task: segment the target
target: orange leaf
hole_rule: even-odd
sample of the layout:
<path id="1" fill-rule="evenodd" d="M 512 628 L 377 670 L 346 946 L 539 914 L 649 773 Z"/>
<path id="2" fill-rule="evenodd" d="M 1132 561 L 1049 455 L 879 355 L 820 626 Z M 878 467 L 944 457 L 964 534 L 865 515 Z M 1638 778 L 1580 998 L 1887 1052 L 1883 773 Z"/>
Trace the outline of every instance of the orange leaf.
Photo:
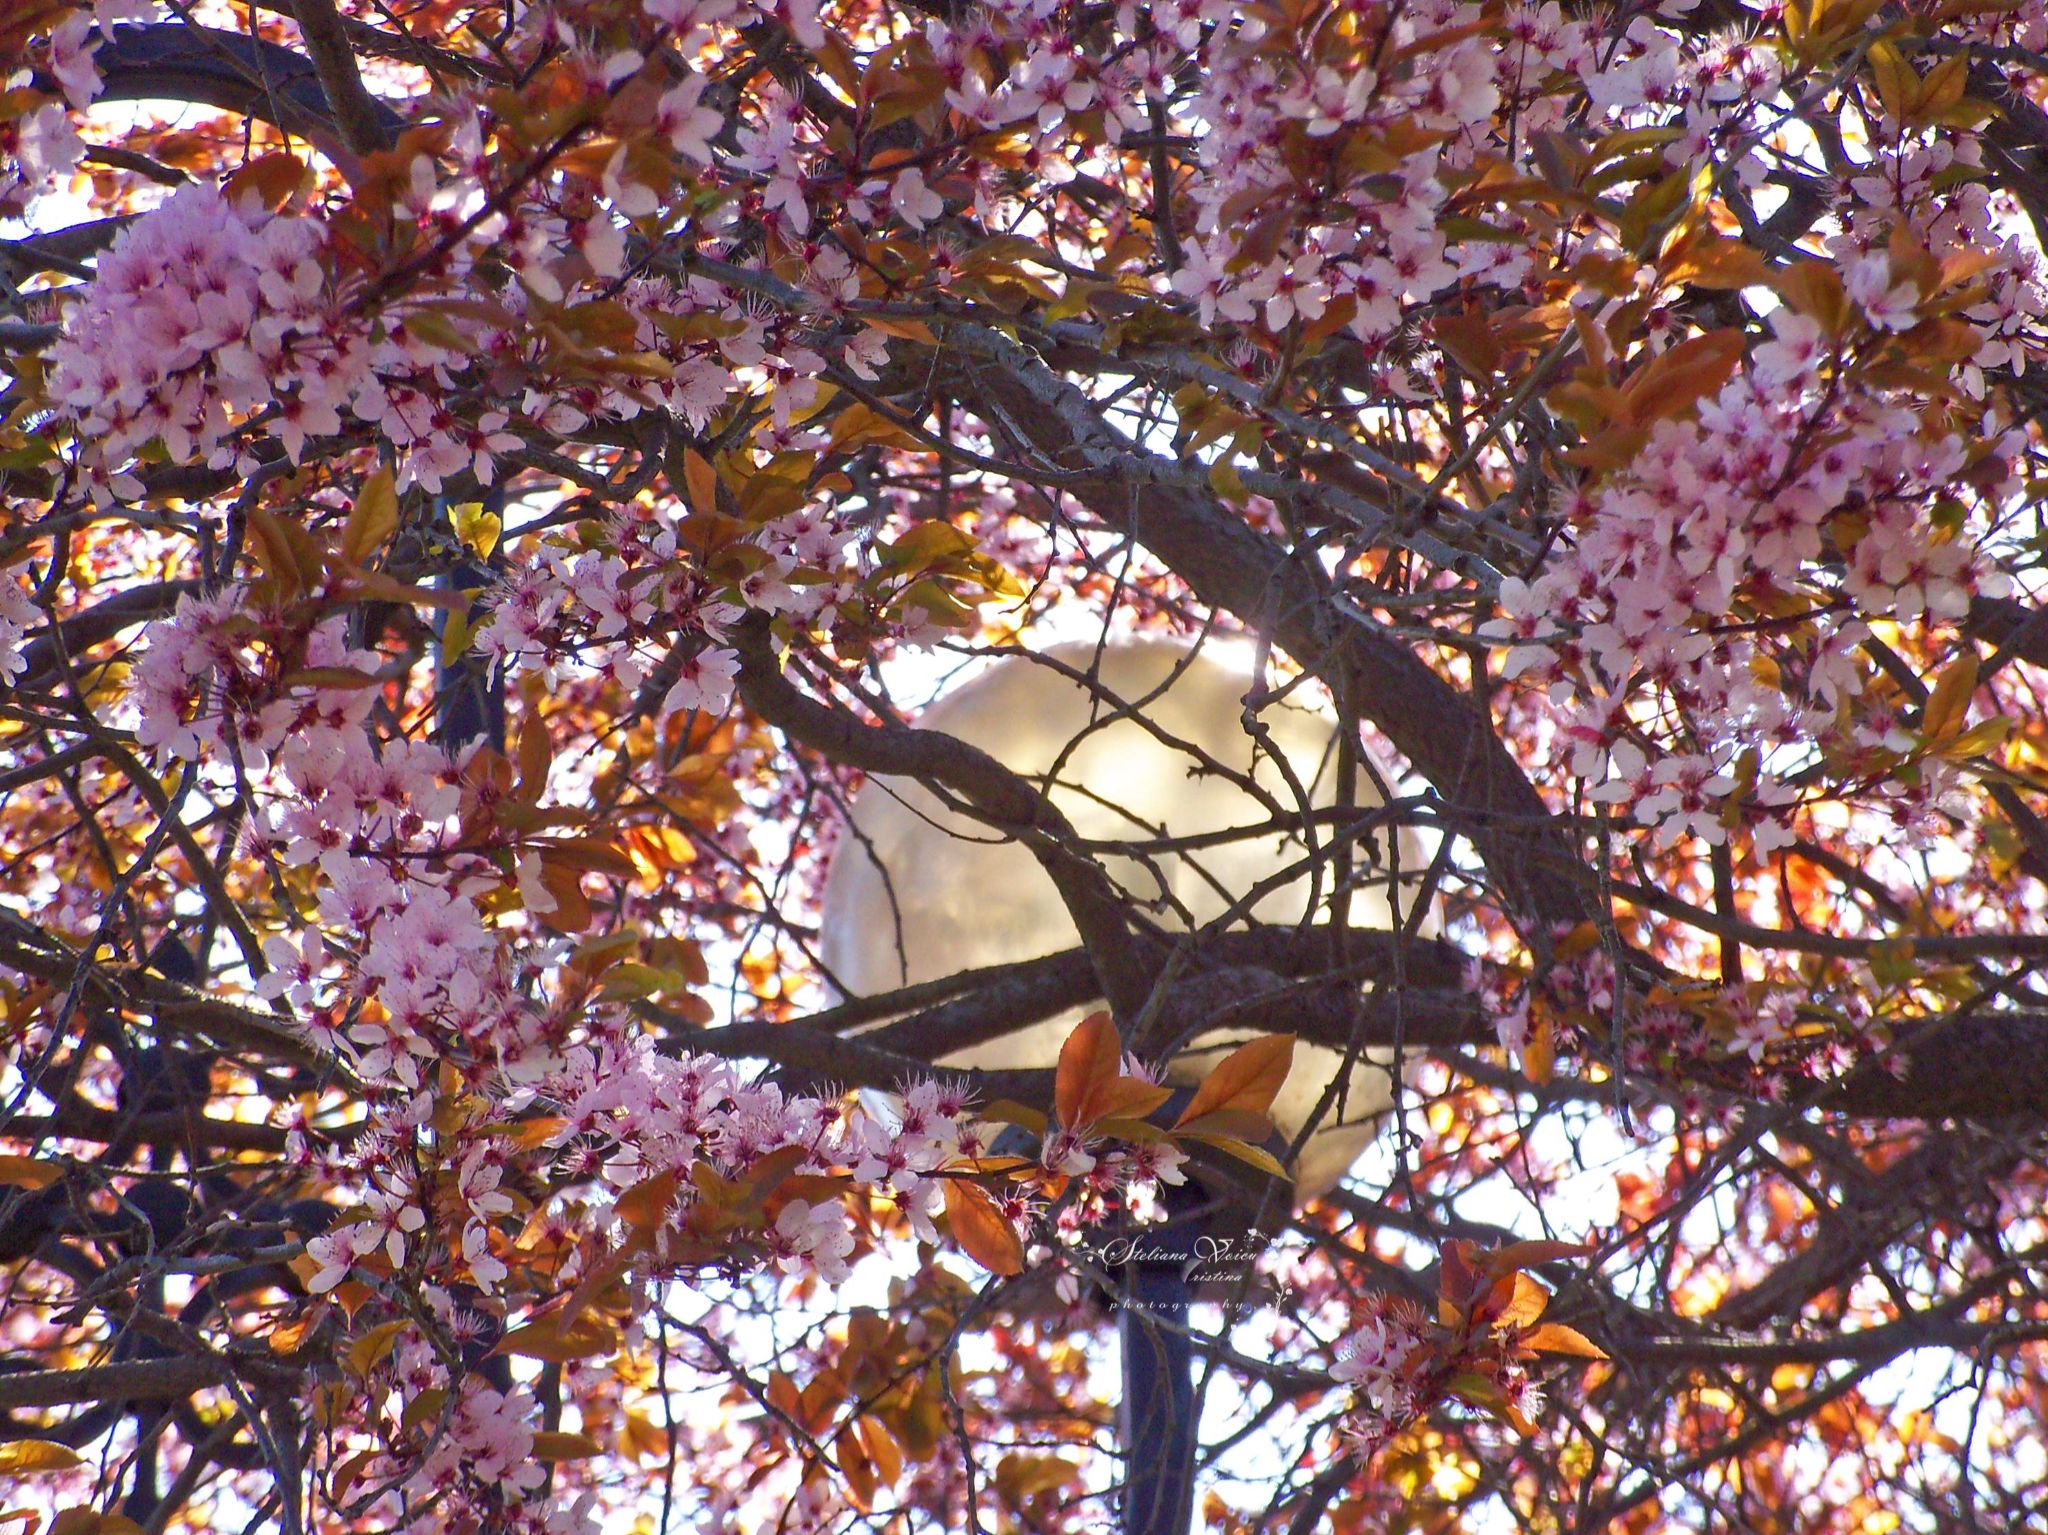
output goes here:
<path id="1" fill-rule="evenodd" d="M 1295 1038 L 1291 1033 L 1257 1038 L 1239 1047 L 1211 1070 L 1178 1120 L 1179 1126 L 1217 1110 L 1236 1110 L 1265 1115 L 1288 1075 Z"/>
<path id="2" fill-rule="evenodd" d="M 1173 1095 L 1170 1087 L 1149 1082 L 1139 1077 L 1119 1076 L 1103 1094 L 1098 1111 L 1098 1119 L 1143 1119 L 1156 1110 Z"/>
<path id="3" fill-rule="evenodd" d="M 892 336 L 928 345 L 936 345 L 936 339 L 925 321 L 917 318 L 894 316 L 864 312 L 858 315 L 859 319 L 870 327 Z"/>
<path id="4" fill-rule="evenodd" d="M 565 1308 L 506 1333 L 492 1350 L 493 1355 L 512 1354 L 558 1363 L 611 1354 L 619 1347 L 620 1339 L 616 1328 L 601 1315 L 578 1316 L 565 1327 L 561 1325 L 561 1318 L 568 1314 Z"/>
<path id="5" fill-rule="evenodd" d="M 15 1155 L 0 1155 L 0 1184 L 35 1190 L 47 1188 L 63 1177 L 64 1168 L 57 1163 Z"/>
<path id="6" fill-rule="evenodd" d="M 1735 240 L 1709 235 L 1670 252 L 1671 264 L 1664 276 L 1665 283 L 1675 286 L 1688 284 L 1702 288 L 1731 290 L 1766 284 L 1771 276 L 1768 265 L 1759 253 Z"/>
<path id="7" fill-rule="evenodd" d="M 692 509 L 706 515 L 715 515 L 718 509 L 717 498 L 718 474 L 713 465 L 697 451 L 685 448 L 683 456 L 685 488 Z"/>
<path id="8" fill-rule="evenodd" d="M 288 1356 L 302 1349 L 325 1315 L 325 1307 L 314 1306 L 295 1319 L 281 1324 L 269 1334 L 266 1341 L 272 1351 L 281 1356 Z"/>
<path id="9" fill-rule="evenodd" d="M 349 597 L 414 606 L 429 606 L 453 612 L 467 612 L 474 598 L 464 592 L 430 589 L 400 581 L 382 572 L 355 569 L 346 573 L 343 584 Z"/>
<path id="10" fill-rule="evenodd" d="M 1679 417 L 1704 397 L 1721 389 L 1741 361 L 1744 339 L 1742 332 L 1730 327 L 1693 336 L 1667 349 L 1634 374 L 1623 388 L 1633 421 L 1642 422 Z"/>
<path id="11" fill-rule="evenodd" d="M 540 882 L 554 903 L 554 909 L 543 915 L 543 920 L 557 931 L 568 933 L 582 932 L 590 926 L 593 916 L 591 907 L 581 888 L 580 879 L 576 869 L 557 857 L 550 851 L 542 853 Z"/>
<path id="12" fill-rule="evenodd" d="M 1549 1017 L 1538 1017 L 1523 1052 L 1523 1069 L 1529 1080 L 1538 1085 L 1546 1085 L 1552 1080 L 1555 1064 L 1555 1029 Z"/>
<path id="13" fill-rule="evenodd" d="M 1564 1324 L 1552 1322 L 1537 1328 L 1522 1340 L 1522 1346 L 1530 1351 L 1563 1354 L 1595 1360 L 1604 1360 L 1608 1358 L 1604 1350 L 1576 1330 Z"/>
<path id="14" fill-rule="evenodd" d="M 517 740 L 520 797 L 530 804 L 538 803 L 554 759 L 551 733 L 535 701 L 523 719 Z"/>
<path id="15" fill-rule="evenodd" d="M 1487 1256 L 1486 1267 L 1489 1273 L 1497 1275 L 1569 1257 L 1586 1257 L 1598 1250 L 1591 1243 L 1570 1243 L 1553 1240 L 1528 1240 L 1508 1244 Z"/>
<path id="16" fill-rule="evenodd" d="M 305 163 L 289 153 L 273 151 L 250 161 L 228 177 L 222 189 L 228 201 L 239 204 L 246 198 L 252 198 L 267 210 L 274 212 L 282 208 L 306 181 L 308 169 Z"/>
<path id="17" fill-rule="evenodd" d="M 618 1215 L 629 1224 L 642 1231 L 650 1231 L 661 1223 L 675 1199 L 677 1181 L 674 1172 L 663 1172 L 641 1181 L 619 1197 L 616 1206 Z"/>
<path id="18" fill-rule="evenodd" d="M 1002 1277 L 1021 1273 L 1025 1256 L 1021 1240 L 992 1197 L 977 1184 L 958 1179 L 947 1179 L 944 1185 L 945 1202 L 952 1233 L 962 1249 L 988 1270 Z"/>
<path id="19" fill-rule="evenodd" d="M 1055 1100 L 1059 1122 L 1069 1130 L 1079 1130 L 1102 1116 L 1109 1097 L 1120 1075 L 1122 1040 L 1108 1012 L 1097 1012 L 1083 1019 L 1063 1045 L 1057 1066 Z"/>
<path id="20" fill-rule="evenodd" d="M 1535 1323 L 1547 1308 L 1551 1298 L 1550 1293 L 1539 1283 L 1524 1272 L 1516 1271 L 1512 1275 L 1509 1294 L 1495 1320 L 1498 1324 L 1519 1327 L 1527 1327 Z"/>
<path id="21" fill-rule="evenodd" d="M 856 1426 L 864 1449 L 883 1485 L 893 1485 L 902 1474 L 904 1457 L 895 1437 L 881 1419 L 871 1414 L 866 1414 L 857 1420 Z"/>

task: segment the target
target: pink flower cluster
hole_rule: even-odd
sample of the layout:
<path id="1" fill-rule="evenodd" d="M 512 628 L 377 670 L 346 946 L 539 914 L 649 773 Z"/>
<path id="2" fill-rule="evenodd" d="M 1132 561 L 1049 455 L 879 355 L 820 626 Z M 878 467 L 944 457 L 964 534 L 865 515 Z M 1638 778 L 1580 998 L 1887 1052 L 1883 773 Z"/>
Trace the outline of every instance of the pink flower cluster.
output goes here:
<path id="1" fill-rule="evenodd" d="M 117 469 L 154 438 L 161 438 L 176 460 L 215 457 L 236 421 L 292 389 L 297 415 L 287 439 L 296 455 L 307 434 L 339 430 L 337 411 L 362 380 L 362 353 L 321 348 L 322 367 L 301 343 L 333 320 L 321 258 L 322 228 L 308 219 L 271 217 L 255 204 L 234 205 L 219 187 L 193 183 L 115 237 L 51 352 L 50 398 L 73 414 L 80 435 L 109 468 Z"/>
<path id="2" fill-rule="evenodd" d="M 409 1331 L 372 1370 L 374 1403 L 352 1425 L 354 1490 L 359 1498 L 365 1489 L 386 1488 L 378 1515 L 408 1535 L 467 1535 L 483 1527 L 513 1535 L 593 1535 L 599 1528 L 588 1496 L 550 1497 L 544 1494 L 549 1470 L 537 1453 L 540 1406 L 527 1386 L 499 1390 L 478 1373 L 458 1373 L 422 1334 Z M 429 1294 L 428 1307 L 449 1337 L 464 1341 L 485 1324 L 444 1294 Z M 423 1418 L 407 1410 L 422 1402 L 438 1407 Z"/>
<path id="3" fill-rule="evenodd" d="M 1447 189 L 1438 176 L 1446 155 L 1456 158 L 1465 139 L 1486 134 L 1501 93 L 1496 74 L 1506 58 L 1490 38 L 1474 37 L 1429 54 L 1427 68 L 1378 73 L 1369 66 L 1316 66 L 1265 46 L 1264 23 L 1250 20 L 1186 38 L 1205 68 L 1190 116 L 1201 125 L 1200 156 L 1206 175 L 1195 185 L 1196 230 L 1171 289 L 1195 303 L 1203 321 L 1261 322 L 1272 333 L 1318 319 L 1340 298 L 1354 306 L 1347 328 L 1366 342 L 1383 342 L 1401 326 L 1403 306 L 1424 302 L 1460 277 L 1459 259 L 1448 253 L 1440 223 Z M 1328 176 L 1319 183 L 1313 219 L 1292 226 L 1270 252 L 1252 238 L 1298 188 L 1287 155 L 1290 131 L 1301 129 L 1333 146 Z M 1392 172 L 1346 166 L 1334 152 L 1351 137 L 1377 134 L 1410 146 Z M 1456 5 L 1434 5 L 1386 22 L 1385 47 L 1398 48 L 1455 21 Z M 1562 24 L 1534 26 L 1527 47 L 1540 57 L 1568 46 Z"/>
<path id="4" fill-rule="evenodd" d="M 409 1329 L 386 1367 L 404 1399 L 444 1402 L 433 1425 L 386 1420 L 374 1392 L 356 1403 L 353 1435 L 396 1497 L 423 1499 L 409 1528 L 437 1533 L 488 1507 L 496 1529 L 588 1529 L 574 1505 L 539 1499 L 531 1459 L 536 1403 L 449 1367 L 449 1353 L 478 1325 L 461 1294 L 496 1300 L 519 1242 L 534 1235 L 558 1253 L 553 1279 L 571 1289 L 600 1263 L 623 1261 L 641 1278 L 702 1268 L 703 1252 L 675 1246 L 704 1190 L 703 1169 L 737 1182 L 776 1157 L 774 1176 L 842 1177 L 893 1202 L 921 1238 L 936 1242 L 946 1177 L 971 1170 L 987 1139 L 959 1091 L 929 1079 L 856 1099 L 792 1094 L 731 1059 L 662 1051 L 619 1006 L 550 1003 L 565 994 L 568 948 L 525 922 L 487 916 L 486 899 L 529 883 L 451 837 L 462 794 L 454 764 L 435 747 L 380 738 L 369 713 L 373 691 L 346 679 L 377 667 L 377 655 L 348 648 L 338 618 L 301 633 L 236 590 L 188 599 L 149 629 L 134 673 L 138 739 L 157 756 L 219 771 L 233 757 L 256 799 L 255 843 L 281 867 L 313 870 L 317 894 L 297 936 L 267 939 L 258 995 L 297 1006 L 302 1027 L 362 1083 L 369 1121 L 345 1147 L 295 1136 L 296 1157 L 354 1200 L 339 1222 L 308 1241 L 311 1291 L 328 1295 L 350 1279 L 423 1297 L 449 1334 L 438 1353 Z M 849 1211 L 829 1185 L 787 1200 L 724 1256 L 834 1282 L 847 1277 L 858 1239 Z M 1164 1148 L 1079 1151 L 1092 1192 L 1138 1197 L 1157 1179 L 1178 1180 L 1178 1156 Z M 837 535 L 799 516 L 774 536 L 809 552 Z M 621 1215 L 621 1201 L 652 1185 L 666 1190 L 658 1220 Z M 545 1138 L 521 1135 L 522 1116 L 536 1109 L 550 1121 Z M 1014 1222 L 1030 1219 L 1031 1203 L 1018 1194 L 1000 1204 Z M 519 1190 L 549 1189 L 539 1208 Z"/>
<path id="5" fill-rule="evenodd" d="M 1685 1119 L 1697 1120 L 1707 1112 L 1698 1084 L 1719 1079 L 1732 1095 L 1775 1103 L 1878 1053 L 1884 1033 L 1857 988 L 1760 981 L 1693 990 L 1681 1001 L 1619 982 L 1609 951 L 1562 929 L 1555 936 L 1563 956 L 1531 978 L 1477 963 L 1467 978 L 1506 1053 L 1525 1064 L 1540 1028 L 1548 1030 L 1548 1048 L 1558 1062 L 1577 1064 L 1610 1058 L 1614 1018 L 1621 1012 L 1620 1060 L 1628 1076 L 1642 1083 L 1670 1083 Z M 1830 1013 L 1835 1022 L 1829 1030 L 1812 1026 Z"/>
<path id="6" fill-rule="evenodd" d="M 1340 1430 L 1349 1451 L 1363 1461 L 1429 1406 L 1419 1391 L 1418 1368 L 1428 1362 L 1431 1352 L 1422 1315 L 1403 1302 L 1376 1296 L 1356 1329 L 1340 1346 L 1330 1377 L 1351 1389 L 1354 1403 Z"/>
<path id="7" fill-rule="evenodd" d="M 2010 585 L 1969 536 L 1936 537 L 1927 510 L 1943 497 L 1976 499 L 1985 466 L 1969 464 L 1961 437 L 1926 432 L 1915 410 L 1855 389 L 1832 373 L 1833 351 L 1813 320 L 1782 307 L 1772 315 L 1775 337 L 1691 419 L 1660 422 L 1627 468 L 1566 497 L 1560 509 L 1571 540 L 1532 581 L 1512 577 L 1501 585 L 1502 617 L 1481 634 L 1512 647 L 1503 672 L 1548 685 L 1569 770 L 1596 803 L 1630 811 L 1666 844 L 1684 836 L 1719 845 L 1732 823 L 1748 826 L 1759 852 L 1787 844 L 1798 797 L 1789 780 L 1813 763 L 1817 742 L 1845 751 L 1890 745 L 1891 720 L 1855 717 L 1869 619 L 1948 623 L 1966 612 L 1972 595 L 2002 595 Z M 1822 558 L 1830 547 L 1846 555 L 1832 571 Z"/>

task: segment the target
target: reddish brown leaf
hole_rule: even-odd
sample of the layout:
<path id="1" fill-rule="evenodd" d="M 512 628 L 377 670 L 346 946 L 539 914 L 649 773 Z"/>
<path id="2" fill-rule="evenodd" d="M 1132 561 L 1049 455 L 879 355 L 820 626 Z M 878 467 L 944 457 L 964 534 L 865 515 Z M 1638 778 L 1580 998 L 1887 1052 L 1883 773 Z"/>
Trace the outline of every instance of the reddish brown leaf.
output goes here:
<path id="1" fill-rule="evenodd" d="M 1079 1130 L 1103 1116 L 1104 1106 L 1120 1074 L 1122 1040 L 1108 1012 L 1097 1012 L 1081 1020 L 1062 1047 L 1056 1074 L 1055 1101 L 1059 1123 L 1069 1130 Z"/>
<path id="2" fill-rule="evenodd" d="M 1295 1036 L 1287 1034 L 1261 1037 L 1247 1042 L 1217 1064 L 1206 1077 L 1176 1124 L 1183 1125 L 1218 1110 L 1244 1111 L 1265 1116 L 1290 1070 Z"/>
<path id="3" fill-rule="evenodd" d="M 944 1181 L 946 1209 L 953 1234 L 963 1251 L 993 1273 L 1009 1277 L 1023 1271 L 1024 1250 L 1020 1237 L 988 1192 L 975 1183 L 955 1178 Z"/>

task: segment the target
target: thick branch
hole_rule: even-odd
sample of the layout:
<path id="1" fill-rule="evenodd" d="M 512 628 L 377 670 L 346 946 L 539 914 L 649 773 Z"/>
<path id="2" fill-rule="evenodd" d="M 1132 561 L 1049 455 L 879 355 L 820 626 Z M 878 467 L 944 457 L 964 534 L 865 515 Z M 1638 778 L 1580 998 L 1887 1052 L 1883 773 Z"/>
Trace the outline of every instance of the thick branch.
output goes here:
<path id="1" fill-rule="evenodd" d="M 220 29 L 169 23 L 115 27 L 113 37 L 94 54 L 105 85 L 101 101 L 169 99 L 210 106 L 268 122 L 285 132 L 305 138 L 339 164 L 352 165 L 356 157 L 346 130 L 337 120 L 319 71 L 307 57 L 279 44 Z M 365 95 L 366 109 L 387 141 L 403 127 L 403 119 L 391 106 Z"/>
<path id="2" fill-rule="evenodd" d="M 0 910 L 0 962 L 63 989 L 82 977 L 80 997 L 89 1004 L 148 1014 L 159 1028 L 209 1039 L 229 1049 L 249 1051 L 256 1058 L 338 1070 L 338 1065 L 295 1029 L 288 1019 L 241 1007 L 139 970 L 81 961 L 76 953 L 12 914 Z"/>
<path id="3" fill-rule="evenodd" d="M 1323 975 L 1330 949 L 1326 927 L 1261 927 L 1220 935 L 1205 945 L 1194 970 L 1173 981 L 1160 1005 L 1168 1036 L 1198 1026 L 1220 1025 L 1289 1033 L 1334 1049 L 1436 1049 L 1489 1044 L 1495 1036 L 1476 999 L 1460 985 L 1461 951 L 1444 940 L 1355 931 L 1352 974 Z M 800 1068 L 816 1061 L 838 1076 L 882 1086 L 906 1069 L 992 1040 L 1093 1000 L 1101 993 L 1084 951 L 1075 950 L 985 972 L 942 1002 L 930 1003 L 931 984 L 868 998 L 813 1016 L 786 1039 L 781 1025 L 689 1033 L 690 1041 L 723 1054 L 755 1053 Z M 1929 1021 L 1895 1048 L 1892 1064 L 1873 1063 L 1815 1096 L 1815 1112 L 1883 1119 L 2031 1120 L 2048 1104 L 2048 1013 L 1965 1013 Z M 1157 975 L 1168 948 L 1150 935 L 1135 935 L 1132 957 L 1147 978 Z M 851 1042 L 862 1052 L 831 1059 L 826 1040 L 881 1019 L 892 1020 Z M 1703 1068 L 1694 1084 L 1707 1090 L 1740 1091 Z M 1402 987 L 1392 990 L 1395 946 L 1401 948 Z"/>
<path id="4" fill-rule="evenodd" d="M 392 136 L 387 130 L 386 115 L 364 86 L 348 36 L 331 0 L 293 0 L 292 9 L 336 124 L 349 148 L 360 157 L 388 147 Z"/>
<path id="5" fill-rule="evenodd" d="M 0 1374 L 0 1411 L 112 1401 L 172 1401 L 222 1382 L 223 1368 L 211 1360 L 194 1357 L 177 1357 L 56 1371 L 42 1371 L 11 1375 Z"/>
<path id="6" fill-rule="evenodd" d="M 170 614 L 182 596 L 198 589 L 196 580 L 175 580 L 126 589 L 59 623 L 57 633 L 42 631 L 29 641 L 22 653 L 27 668 L 16 680 L 16 687 L 31 691 L 53 681 L 63 656 L 75 658 L 94 645 L 132 626 Z"/>
<path id="7" fill-rule="evenodd" d="M 1575 874 L 1583 860 L 1500 740 L 1485 709 L 1447 683 L 1407 647 L 1363 617 L 1332 604 L 1308 570 L 1215 498 L 1190 488 L 1171 461 L 1140 451 L 1107 424 L 1086 397 L 1019 344 L 983 326 L 950 327 L 945 344 L 965 382 L 965 393 L 1021 450 L 1065 475 L 1062 486 L 1112 526 L 1126 529 L 1185 581 L 1203 602 L 1273 636 L 1299 663 L 1322 676 L 1379 728 L 1446 800 L 1483 818 L 1472 837 L 1493 876 L 1523 911 L 1546 924 L 1583 921 L 1595 912 L 1593 894 Z"/>

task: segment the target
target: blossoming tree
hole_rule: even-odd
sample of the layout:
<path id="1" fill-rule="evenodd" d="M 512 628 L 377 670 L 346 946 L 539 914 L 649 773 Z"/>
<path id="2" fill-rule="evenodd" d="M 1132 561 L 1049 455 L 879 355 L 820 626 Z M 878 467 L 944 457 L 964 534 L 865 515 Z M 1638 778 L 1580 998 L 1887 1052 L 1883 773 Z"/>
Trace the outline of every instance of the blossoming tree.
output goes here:
<path id="1" fill-rule="evenodd" d="M 2048 619 L 2041 610 L 2048 13 L 2034 0 L 1682 0 L 1617 6 L 1452 0 L 543 0 L 542 4 L 19 0 L 0 9 L 0 402 L 0 1526 L 41 1531 L 1089 1530 L 1112 1523 L 1150 1435 L 1118 1431 L 1108 1316 L 1124 1281 L 1113 1254 L 1198 1167 L 1239 1169 L 1240 1237 L 1190 1318 L 1201 1439 L 1192 1519 L 1217 1531 L 2020 1529 L 2048 1501 L 2048 1273 L 2040 1132 L 2048 1091 Z M 1262 926 L 1253 889 L 1195 932 L 1082 837 L 1033 781 L 913 720 L 944 669 L 1058 632 L 1235 640 L 1254 663 L 1246 732 L 1313 692 L 1341 719 L 1331 798 L 1271 794 L 1241 839 L 1294 838 L 1312 920 Z M 1037 857 L 1081 940 L 1071 953 L 839 1002 L 813 941 L 821 873 L 863 775 L 910 776 Z M 1290 1210 L 1264 1119 L 1294 1038 L 1402 1062 L 1384 1143 L 1346 1186 Z M 932 1060 L 1096 1000 L 1054 1069 L 933 1073 Z M 1175 1102 L 1155 1079 L 1180 1041 L 1225 1019 L 1258 1036 Z M 1361 891 L 1404 917 L 1377 933 L 1350 920 Z"/>

